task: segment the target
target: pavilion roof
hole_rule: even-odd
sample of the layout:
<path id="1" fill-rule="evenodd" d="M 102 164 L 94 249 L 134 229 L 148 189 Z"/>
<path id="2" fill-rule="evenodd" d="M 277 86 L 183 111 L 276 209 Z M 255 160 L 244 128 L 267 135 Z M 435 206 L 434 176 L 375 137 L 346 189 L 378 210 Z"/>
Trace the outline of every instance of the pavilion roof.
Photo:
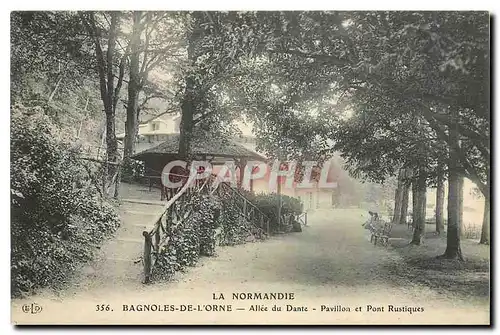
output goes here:
<path id="1" fill-rule="evenodd" d="M 213 138 L 194 138 L 191 144 L 191 151 L 194 156 L 205 156 L 240 159 L 266 161 L 267 159 L 263 156 L 255 152 L 232 140 L 224 140 Z M 133 159 L 144 161 L 155 157 L 167 155 L 173 156 L 178 155 L 179 141 L 179 134 L 167 134 L 167 140 L 149 149 L 139 152 L 132 156 Z"/>

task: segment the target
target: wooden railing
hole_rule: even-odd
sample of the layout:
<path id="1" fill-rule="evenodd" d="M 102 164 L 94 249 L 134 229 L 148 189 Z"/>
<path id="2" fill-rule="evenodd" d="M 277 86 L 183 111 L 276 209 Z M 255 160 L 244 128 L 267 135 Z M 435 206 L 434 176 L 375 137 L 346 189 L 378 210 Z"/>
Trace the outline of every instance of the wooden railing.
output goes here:
<path id="1" fill-rule="evenodd" d="M 152 270 L 156 262 L 162 246 L 168 244 L 169 240 L 176 232 L 182 223 L 188 219 L 192 212 L 192 208 L 186 208 L 190 202 L 189 200 L 194 193 L 199 193 L 206 189 L 209 179 L 208 177 L 205 181 L 200 180 L 196 180 L 187 176 L 177 176 L 185 179 L 184 186 L 171 190 L 176 193 L 167 201 L 163 210 L 154 220 L 154 227 L 149 231 L 143 231 L 144 243 L 143 259 L 144 269 L 144 283 L 150 282 Z"/>
<path id="2" fill-rule="evenodd" d="M 267 235 L 271 234 L 270 233 L 270 218 L 265 214 L 254 204 L 249 200 L 235 188 L 226 183 L 221 183 L 219 187 L 219 195 L 221 195 L 220 193 L 225 190 L 231 195 L 231 201 L 239 208 L 241 215 Z"/>
<path id="3" fill-rule="evenodd" d="M 144 273 L 144 283 L 150 282 L 153 268 L 155 265 L 162 247 L 168 244 L 172 236 L 176 234 L 180 228 L 189 218 L 193 212 L 193 208 L 189 206 L 191 197 L 196 193 L 200 193 L 204 192 L 214 194 L 214 193 L 223 201 L 232 201 L 239 209 L 241 214 L 251 223 L 264 234 L 269 234 L 270 221 L 269 218 L 237 190 L 226 183 L 219 183 L 215 186 L 216 177 L 212 175 L 202 180 L 197 180 L 183 176 L 178 176 L 186 180 L 183 186 L 175 189 L 170 189 L 168 199 L 163 210 L 153 221 L 153 228 L 149 231 L 143 231 L 144 243 L 143 257 Z"/>

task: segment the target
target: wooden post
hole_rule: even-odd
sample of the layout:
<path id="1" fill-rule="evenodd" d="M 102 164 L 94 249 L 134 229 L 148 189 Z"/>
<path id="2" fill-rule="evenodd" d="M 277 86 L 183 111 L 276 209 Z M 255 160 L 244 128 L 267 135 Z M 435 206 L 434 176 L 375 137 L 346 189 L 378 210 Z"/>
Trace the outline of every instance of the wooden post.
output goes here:
<path id="1" fill-rule="evenodd" d="M 143 260 L 144 266 L 144 283 L 146 284 L 150 282 L 152 264 L 151 263 L 151 250 L 152 244 L 151 237 L 147 231 L 143 231 L 143 235 L 145 239 L 144 248 Z"/>
<path id="2" fill-rule="evenodd" d="M 243 213 L 245 218 L 247 219 L 247 201 L 245 197 L 243 204 Z"/>
<path id="3" fill-rule="evenodd" d="M 245 161 L 243 159 L 237 160 L 235 159 L 236 166 L 239 170 L 239 175 L 237 181 L 237 189 L 242 189 L 243 185 L 242 183 L 243 181 L 245 165 Z"/>
<path id="4" fill-rule="evenodd" d="M 121 178 L 122 167 L 123 165 L 119 166 L 118 165 L 118 169 L 116 173 L 115 186 L 114 195 L 114 199 L 119 199 L 120 186 Z M 122 162 L 123 164 L 123 161 Z"/>
<path id="5" fill-rule="evenodd" d="M 160 234 L 161 232 L 161 217 L 156 224 L 155 231 L 155 232 L 154 251 L 158 253 L 159 253 Z"/>

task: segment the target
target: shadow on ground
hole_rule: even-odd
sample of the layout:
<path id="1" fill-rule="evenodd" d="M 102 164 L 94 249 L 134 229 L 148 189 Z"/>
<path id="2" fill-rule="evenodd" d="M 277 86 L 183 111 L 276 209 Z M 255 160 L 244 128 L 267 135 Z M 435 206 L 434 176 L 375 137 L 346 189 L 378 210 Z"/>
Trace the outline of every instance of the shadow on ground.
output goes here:
<path id="1" fill-rule="evenodd" d="M 395 238 L 391 239 L 388 249 L 402 256 L 403 263 L 397 265 L 388 263 L 384 265 L 386 271 L 392 275 L 388 276 L 399 282 L 416 283 L 427 286 L 438 293 L 456 295 L 466 298 L 473 296 L 483 298 L 488 298 L 490 293 L 489 276 L 490 271 L 489 262 L 489 246 L 481 245 L 475 240 L 461 240 L 461 246 L 465 261 L 442 259 L 436 257 L 442 255 L 446 248 L 446 234 L 437 235 L 432 227 L 428 227 L 422 244 L 418 246 L 410 245 L 411 233 L 403 226 L 393 227 Z"/>
<path id="2" fill-rule="evenodd" d="M 386 277 L 388 272 L 383 269 L 393 263 L 397 263 L 397 256 L 382 248 L 375 247 L 369 243 L 369 237 L 364 235 L 366 231 L 361 226 L 363 219 L 359 211 L 338 209 L 334 211 L 317 212 L 310 216 L 310 226 L 304 228 L 302 233 L 293 233 L 282 236 L 273 236 L 269 242 L 264 244 L 258 254 L 259 262 L 249 262 L 248 266 L 253 276 L 257 277 L 265 275 L 260 271 L 266 271 L 265 276 L 274 275 L 272 280 L 310 286 L 322 285 L 352 287 L 360 287 L 379 284 L 386 285 L 389 281 Z M 273 271 L 268 270 L 272 267 Z"/>

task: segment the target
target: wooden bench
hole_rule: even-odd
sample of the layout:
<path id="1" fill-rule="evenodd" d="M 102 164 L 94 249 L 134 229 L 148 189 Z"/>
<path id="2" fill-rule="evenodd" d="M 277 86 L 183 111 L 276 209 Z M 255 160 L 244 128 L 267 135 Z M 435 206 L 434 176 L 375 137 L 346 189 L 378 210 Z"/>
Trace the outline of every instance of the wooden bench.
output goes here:
<path id="1" fill-rule="evenodd" d="M 372 228 L 371 233 L 371 237 L 370 242 L 373 242 L 375 246 L 376 244 L 377 246 L 377 241 L 381 241 L 382 245 L 387 246 L 391 231 L 392 231 L 392 222 L 385 222 L 381 220 L 377 222 L 378 226 L 377 225 Z"/>

